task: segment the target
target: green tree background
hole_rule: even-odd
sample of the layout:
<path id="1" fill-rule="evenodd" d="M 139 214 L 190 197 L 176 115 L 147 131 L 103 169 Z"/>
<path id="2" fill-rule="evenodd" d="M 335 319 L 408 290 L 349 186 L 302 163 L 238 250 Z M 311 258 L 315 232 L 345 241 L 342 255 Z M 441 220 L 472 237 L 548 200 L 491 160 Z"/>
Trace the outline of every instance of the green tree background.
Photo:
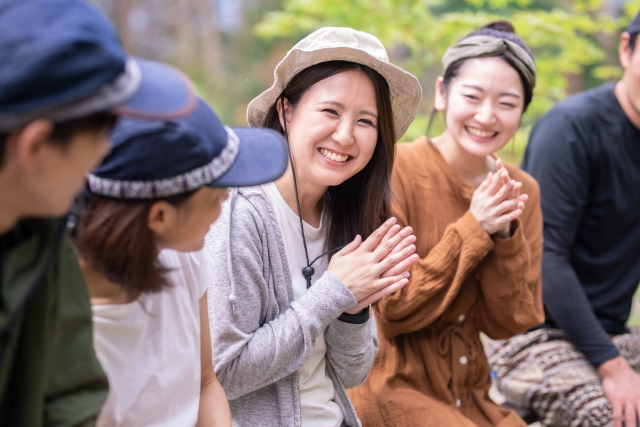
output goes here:
<path id="1" fill-rule="evenodd" d="M 106 11 L 114 21 L 129 52 L 135 55 L 172 63 L 185 71 L 195 82 L 199 92 L 215 109 L 225 123 L 232 125 L 246 125 L 246 107 L 249 101 L 272 84 L 275 65 L 298 40 L 322 26 L 347 26 L 376 35 L 387 48 L 392 62 L 414 73 L 422 83 L 423 96 L 416 119 L 402 139 L 411 140 L 425 132 L 433 103 L 434 82 L 441 71 L 440 59 L 447 47 L 469 32 L 495 19 L 508 19 L 534 52 L 538 73 L 533 102 L 524 117 L 521 129 L 500 154 L 509 161 L 518 163 L 526 145 L 531 125 L 556 102 L 573 93 L 616 80 L 621 74 L 617 53 L 619 35 L 640 9 L 640 0 L 302 0 L 92 0 Z M 640 299 L 636 298 L 635 316 L 631 322 L 640 326 Z M 441 117 L 432 127 L 431 134 L 435 135 L 444 129 Z M 235 8 L 233 26 L 223 11 L 231 6 Z"/>
<path id="2" fill-rule="evenodd" d="M 269 12 L 255 28 L 253 33 L 266 40 L 276 40 L 283 37 L 298 39 L 322 26 L 346 26 L 375 34 L 389 50 L 392 62 L 414 73 L 422 81 L 424 94 L 418 116 L 402 140 L 411 140 L 425 131 L 433 100 L 433 85 L 440 72 L 440 60 L 447 47 L 471 31 L 493 20 L 508 19 L 535 54 L 538 77 L 533 102 L 523 119 L 523 129 L 505 149 L 505 155 L 515 161 L 520 158 L 531 124 L 554 104 L 570 93 L 617 78 L 620 74 L 615 53 L 618 37 L 640 6 L 640 2 L 628 2 L 624 8 L 616 7 L 616 3 L 598 0 L 552 1 L 514 0 L 456 0 L 452 1 L 424 0 L 285 0 L 283 10 Z M 434 129 L 434 134 L 443 129 L 441 121 Z"/>

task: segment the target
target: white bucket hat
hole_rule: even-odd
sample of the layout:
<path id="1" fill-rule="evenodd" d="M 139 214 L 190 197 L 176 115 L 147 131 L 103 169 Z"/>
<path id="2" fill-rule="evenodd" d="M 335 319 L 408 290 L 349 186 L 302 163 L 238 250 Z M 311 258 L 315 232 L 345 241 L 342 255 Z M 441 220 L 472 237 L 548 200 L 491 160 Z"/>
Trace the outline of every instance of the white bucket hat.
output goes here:
<path id="1" fill-rule="evenodd" d="M 274 71 L 274 84 L 250 102 L 247 111 L 247 119 L 250 126 L 259 127 L 263 125 L 266 115 L 293 77 L 306 68 L 319 63 L 336 60 L 352 62 L 367 66 L 376 71 L 386 80 L 389 87 L 396 135 L 396 141 L 404 134 L 415 117 L 422 92 L 420 84 L 415 76 L 390 63 L 385 48 L 377 38 L 367 33 L 348 28 L 336 27 L 325 27 L 314 32 L 296 44 L 278 64 Z"/>

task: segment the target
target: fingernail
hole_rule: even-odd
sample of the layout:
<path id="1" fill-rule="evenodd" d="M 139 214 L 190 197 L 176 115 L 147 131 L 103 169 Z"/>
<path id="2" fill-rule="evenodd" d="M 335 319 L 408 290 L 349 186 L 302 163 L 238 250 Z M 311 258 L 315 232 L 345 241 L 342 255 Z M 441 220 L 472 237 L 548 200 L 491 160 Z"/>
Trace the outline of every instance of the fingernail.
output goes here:
<path id="1" fill-rule="evenodd" d="M 403 275 L 404 278 L 408 278 L 410 277 L 410 273 L 409 272 L 405 272 Z"/>
<path id="2" fill-rule="evenodd" d="M 387 220 L 387 224 L 392 224 L 396 222 L 397 221 L 395 217 L 392 217 Z"/>

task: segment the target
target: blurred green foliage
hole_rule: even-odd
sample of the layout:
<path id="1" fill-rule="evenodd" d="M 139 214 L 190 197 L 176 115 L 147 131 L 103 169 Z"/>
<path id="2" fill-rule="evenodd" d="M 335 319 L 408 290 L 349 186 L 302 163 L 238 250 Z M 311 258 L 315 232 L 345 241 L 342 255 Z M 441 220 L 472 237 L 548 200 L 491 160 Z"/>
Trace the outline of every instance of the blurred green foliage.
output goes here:
<path id="1" fill-rule="evenodd" d="M 347 26 L 376 35 L 389 50 L 392 62 L 414 73 L 427 86 L 432 86 L 437 75 L 428 70 L 439 70 L 441 58 L 446 48 L 468 33 L 493 20 L 506 18 L 513 24 L 518 35 L 525 40 L 535 54 L 537 70 L 537 84 L 533 101 L 523 120 L 523 124 L 530 125 L 554 104 L 566 96 L 571 75 L 587 74 L 597 83 L 618 78 L 620 74 L 620 67 L 606 62 L 607 55 L 597 38 L 603 35 L 616 37 L 640 7 L 640 0 L 630 2 L 625 6 L 626 15 L 617 19 L 604 12 L 604 0 L 546 1 L 520 0 L 470 0 L 452 1 L 430 0 L 284 0 L 283 10 L 268 12 L 253 31 L 267 41 L 283 37 L 298 39 L 322 26 Z M 426 130 L 426 120 L 419 117 L 406 134 L 404 139 L 412 139 Z M 526 141 L 526 128 L 516 139 Z M 424 115 L 429 106 L 421 108 Z"/>

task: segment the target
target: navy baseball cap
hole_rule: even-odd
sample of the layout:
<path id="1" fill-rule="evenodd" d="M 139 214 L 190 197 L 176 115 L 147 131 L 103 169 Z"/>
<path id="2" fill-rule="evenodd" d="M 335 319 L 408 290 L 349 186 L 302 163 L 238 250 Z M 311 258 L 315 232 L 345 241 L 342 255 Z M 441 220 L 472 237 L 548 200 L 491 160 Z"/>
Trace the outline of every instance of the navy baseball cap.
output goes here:
<path id="1" fill-rule="evenodd" d="M 115 29 L 106 17 L 94 7 L 81 0 L 0 0 L 0 113 L 0 132 L 13 130 L 38 118 L 46 118 L 58 123 L 103 111 L 111 111 L 115 114 L 146 118 L 169 119 L 189 114 L 195 108 L 196 100 L 190 80 L 180 72 L 170 66 L 127 56 Z"/>
<path id="2" fill-rule="evenodd" d="M 288 147 L 282 135 L 270 129 L 260 128 L 231 128 L 224 126 L 211 108 L 202 100 L 198 98 L 196 107 L 192 114 L 182 119 L 171 121 L 162 121 L 128 118 L 121 118 L 111 133 L 112 150 L 99 167 L 87 175 L 89 193 L 107 197 L 122 199 L 153 199 L 173 196 L 195 190 L 206 185 L 213 187 L 240 187 L 257 185 L 273 181 L 282 176 L 288 165 Z"/>

